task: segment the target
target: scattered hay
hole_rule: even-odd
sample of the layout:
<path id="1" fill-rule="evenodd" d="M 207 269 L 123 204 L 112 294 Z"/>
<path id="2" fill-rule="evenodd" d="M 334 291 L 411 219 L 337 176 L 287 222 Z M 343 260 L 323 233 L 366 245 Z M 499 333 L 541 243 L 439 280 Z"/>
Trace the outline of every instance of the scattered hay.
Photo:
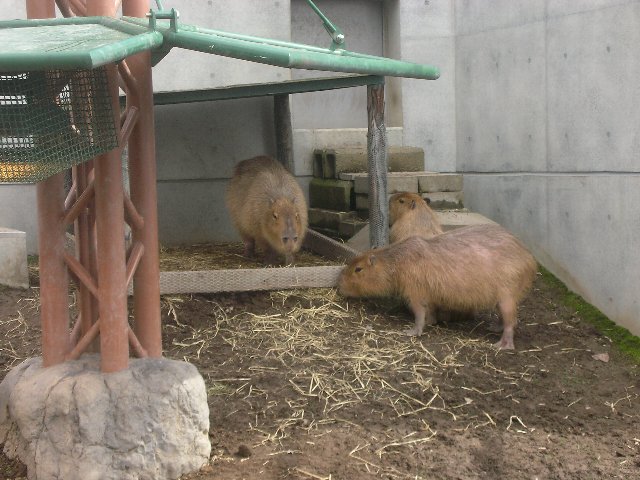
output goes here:
<path id="1" fill-rule="evenodd" d="M 388 438 L 380 438 L 353 452 L 351 456 L 372 471 L 383 471 L 396 477 L 374 461 L 401 449 L 417 448 L 433 439 L 438 432 L 423 420 L 432 414 L 447 419 L 460 426 L 458 430 L 504 427 L 472 401 L 474 396 L 506 395 L 503 388 L 459 388 L 452 394 L 448 380 L 471 363 L 504 382 L 516 384 L 531 377 L 531 371 L 503 371 L 491 363 L 496 353 L 489 341 L 464 337 L 449 330 L 436 327 L 431 329 L 435 343 L 430 344 L 429 333 L 418 339 L 405 337 L 396 330 L 385 330 L 380 324 L 381 319 L 361 302 L 347 304 L 334 289 L 281 290 L 269 293 L 272 309 L 259 314 L 251 311 L 237 311 L 205 297 L 192 297 L 190 301 L 208 302 L 211 307 L 211 324 L 204 327 L 191 327 L 186 319 L 180 319 L 180 307 L 187 299 L 165 299 L 165 307 L 176 322 L 165 327 L 179 331 L 168 354 L 198 364 L 201 358 L 209 358 L 223 342 L 230 346 L 235 356 L 228 361 L 251 365 L 237 378 L 221 378 L 214 365 L 201 371 L 212 395 L 227 395 L 238 401 L 256 401 L 253 408 L 261 409 L 250 422 L 250 429 L 260 433 L 263 439 L 257 445 L 269 444 L 283 448 L 293 429 L 305 429 L 311 435 L 324 436 L 328 425 L 366 429 L 349 415 L 349 407 L 359 404 L 391 406 L 397 417 L 412 417 L 422 427 L 412 433 L 389 432 Z M 281 385 L 290 385 L 285 416 L 281 413 L 284 406 L 278 405 L 259 384 L 264 376 L 277 376 Z M 522 423 L 518 417 L 510 417 L 510 427 L 514 419 Z"/>
<path id="2" fill-rule="evenodd" d="M 160 253 L 160 270 L 165 271 L 196 271 L 226 269 L 259 268 L 265 268 L 260 255 L 253 259 L 245 257 L 243 253 L 244 248 L 242 243 L 217 243 L 215 244 L 196 244 L 188 246 L 172 247 L 162 247 Z M 329 261 L 308 251 L 302 250 L 295 255 L 295 265 L 300 267 L 336 265 L 341 263 Z"/>

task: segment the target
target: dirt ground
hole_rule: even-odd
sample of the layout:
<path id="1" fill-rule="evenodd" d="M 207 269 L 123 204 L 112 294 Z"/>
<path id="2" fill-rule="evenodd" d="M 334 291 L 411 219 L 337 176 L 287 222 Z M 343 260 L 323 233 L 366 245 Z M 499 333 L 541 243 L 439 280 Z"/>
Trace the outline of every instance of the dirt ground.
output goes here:
<path id="1" fill-rule="evenodd" d="M 331 289 L 164 297 L 162 301 L 164 346 L 167 357 L 194 362 L 206 381 L 210 411 L 211 463 L 183 480 L 208 479 L 224 480 L 329 479 L 333 480 L 396 479 L 567 479 L 640 478 L 640 367 L 618 353 L 609 340 L 561 304 L 561 294 L 540 277 L 519 310 L 520 323 L 515 336 L 516 352 L 497 352 L 492 345 L 500 336 L 489 329 L 496 316 L 490 313 L 454 318 L 429 329 L 417 340 L 400 334 L 411 322 L 410 314 L 399 301 L 347 300 Z M 0 377 L 21 360 L 39 353 L 38 302 L 37 287 L 24 291 L 0 287 Z M 24 465 L 1 456 L 0 479 L 26 476 Z"/>

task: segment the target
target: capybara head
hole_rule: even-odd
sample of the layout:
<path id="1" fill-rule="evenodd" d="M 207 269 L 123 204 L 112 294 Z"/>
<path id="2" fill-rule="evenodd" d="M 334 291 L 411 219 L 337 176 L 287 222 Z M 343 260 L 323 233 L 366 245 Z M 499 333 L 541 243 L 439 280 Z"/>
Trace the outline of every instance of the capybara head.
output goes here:
<path id="1" fill-rule="evenodd" d="M 300 214 L 299 207 L 296 203 L 295 199 L 290 199 L 282 197 L 271 201 L 268 218 L 266 218 L 263 227 L 263 235 L 273 250 L 285 256 L 289 262 L 294 253 L 298 251 L 301 247 L 305 231 L 305 226 Z"/>
<path id="2" fill-rule="evenodd" d="M 388 268 L 385 267 L 386 261 L 382 255 L 383 249 L 378 250 L 373 249 L 353 259 L 342 271 L 338 281 L 338 290 L 341 295 L 349 297 L 374 296 L 384 296 L 390 294 L 390 281 L 388 277 Z"/>
<path id="3" fill-rule="evenodd" d="M 421 204 L 427 205 L 424 199 L 418 193 L 402 192 L 391 195 L 389 202 L 389 224 L 392 225 L 407 211 L 414 210 L 423 205 Z"/>

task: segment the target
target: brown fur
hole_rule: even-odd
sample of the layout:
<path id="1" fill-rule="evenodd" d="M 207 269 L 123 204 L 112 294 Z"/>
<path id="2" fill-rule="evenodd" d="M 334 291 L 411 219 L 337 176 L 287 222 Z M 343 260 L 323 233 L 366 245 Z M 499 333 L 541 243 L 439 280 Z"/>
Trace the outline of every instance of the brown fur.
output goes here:
<path id="1" fill-rule="evenodd" d="M 232 220 L 245 244 L 245 255 L 254 256 L 256 247 L 266 252 L 266 261 L 273 262 L 277 254 L 284 255 L 286 263 L 291 263 L 296 252 L 300 249 L 307 229 L 308 215 L 305 197 L 295 178 L 278 161 L 266 156 L 259 156 L 239 162 L 236 166 L 226 192 L 226 204 Z"/>
<path id="2" fill-rule="evenodd" d="M 339 291 L 346 296 L 401 296 L 408 304 L 415 315 L 415 327 L 407 333 L 414 335 L 421 335 L 425 324 L 435 324 L 434 309 L 439 308 L 458 311 L 471 311 L 491 309 L 497 305 L 501 311 L 504 330 L 498 348 L 512 349 L 517 305 L 531 287 L 538 266 L 534 258 L 517 238 L 498 225 L 478 225 L 459 228 L 428 239 L 415 236 L 382 249 L 370 250 L 352 260 L 342 273 L 338 282 Z"/>
<path id="3" fill-rule="evenodd" d="M 429 238 L 443 233 L 443 230 L 435 214 L 424 199 L 419 194 L 406 192 L 401 192 L 392 195 L 389 201 L 389 218 L 391 227 L 390 232 L 390 243 L 397 243 L 411 236 L 420 236 L 424 238 Z"/>

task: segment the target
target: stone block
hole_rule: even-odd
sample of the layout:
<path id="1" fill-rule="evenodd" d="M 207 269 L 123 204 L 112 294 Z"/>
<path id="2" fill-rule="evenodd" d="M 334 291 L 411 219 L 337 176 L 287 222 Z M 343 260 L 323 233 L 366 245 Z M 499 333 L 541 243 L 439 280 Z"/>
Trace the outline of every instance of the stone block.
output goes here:
<path id="1" fill-rule="evenodd" d="M 468 211 L 463 209 L 464 210 L 442 210 L 434 211 L 444 231 L 446 231 L 465 226 L 485 224 L 496 224 L 496 222 L 478 213 Z"/>
<path id="2" fill-rule="evenodd" d="M 309 225 L 315 228 L 323 228 L 338 231 L 340 223 L 349 220 L 356 218 L 356 212 L 352 211 L 344 212 L 324 209 L 316 208 L 309 208 L 308 215 Z"/>
<path id="3" fill-rule="evenodd" d="M 340 211 L 348 211 L 352 210 L 351 206 L 352 182 L 332 179 L 327 179 L 313 178 L 309 184 L 309 193 L 310 207 L 317 208 Z"/>
<path id="4" fill-rule="evenodd" d="M 12 229 L 0 227 L 0 284 L 16 288 L 28 288 L 29 284 L 27 262 L 26 233 Z"/>
<path id="5" fill-rule="evenodd" d="M 352 219 L 343 221 L 339 225 L 339 233 L 340 237 L 345 238 L 351 238 L 363 228 L 363 227 L 369 223 L 366 221 L 355 219 Z"/>
<path id="6" fill-rule="evenodd" d="M 314 152 L 314 176 L 321 178 L 340 178 L 340 174 L 349 172 L 362 173 L 368 172 L 368 160 L 366 147 L 352 147 L 348 148 L 336 148 L 321 150 L 317 148 Z M 391 146 L 388 150 L 388 172 L 407 172 L 422 171 L 424 167 L 424 152 L 421 148 L 411 147 Z"/>
<path id="7" fill-rule="evenodd" d="M 404 191 L 418 193 L 418 178 L 414 172 L 393 172 L 387 174 L 387 193 L 391 194 Z M 358 174 L 354 176 L 354 192 L 357 194 L 369 194 L 369 181 L 368 174 Z"/>
<path id="8" fill-rule="evenodd" d="M 429 173 L 418 176 L 418 184 L 419 192 L 431 193 L 432 192 L 448 192 L 463 191 L 463 178 L 462 174 L 448 173 Z"/>
<path id="9" fill-rule="evenodd" d="M 441 192 L 425 193 L 421 195 L 429 204 L 432 209 L 456 209 L 463 208 L 463 194 L 462 190 L 457 192 Z"/>

